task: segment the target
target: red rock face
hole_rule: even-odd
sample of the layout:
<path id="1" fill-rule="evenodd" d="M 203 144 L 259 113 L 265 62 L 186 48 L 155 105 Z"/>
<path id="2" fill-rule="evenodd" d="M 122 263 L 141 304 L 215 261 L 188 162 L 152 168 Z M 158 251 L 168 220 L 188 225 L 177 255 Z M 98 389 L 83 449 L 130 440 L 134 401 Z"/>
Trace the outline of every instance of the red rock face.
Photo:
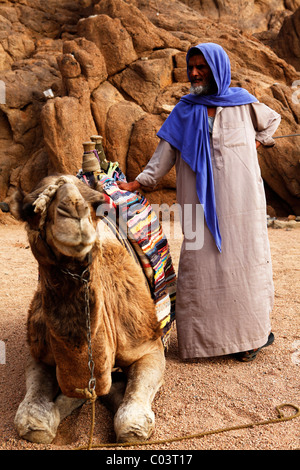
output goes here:
<path id="1" fill-rule="evenodd" d="M 300 71 L 300 46 L 299 42 L 300 26 L 300 6 L 294 14 L 286 17 L 284 21 L 274 44 L 274 48 L 278 55 L 294 66 L 296 70 Z"/>
<path id="2" fill-rule="evenodd" d="M 244 87 L 282 115 L 282 122 L 277 133 L 284 135 L 299 132 L 300 112 L 300 75 L 297 71 L 300 55 L 296 32 L 299 31 L 299 9 L 296 1 L 285 2 L 289 9 L 271 0 L 257 10 L 257 2 L 247 2 L 247 10 L 241 10 L 241 2 L 228 2 L 227 8 L 215 2 L 172 1 L 114 0 L 72 2 L 68 0 L 53 0 L 49 2 L 28 0 L 19 2 L 5 1 L 0 6 L 0 201 L 8 198 L 14 186 L 18 184 L 27 192 L 43 177 L 54 171 L 76 174 L 81 165 L 83 149 L 82 144 L 93 134 L 103 134 L 103 144 L 108 159 L 118 162 L 131 180 L 143 169 L 153 152 L 157 143 L 156 133 L 172 108 L 189 89 L 185 67 L 185 55 L 188 48 L 201 42 L 218 42 L 229 53 L 232 69 L 232 85 Z M 259 159 L 263 177 L 268 186 L 268 203 L 272 208 L 272 199 L 276 198 L 276 209 L 295 213 L 299 213 L 299 138 L 279 139 L 273 149 L 259 149 Z M 151 203 L 175 202 L 175 173 L 171 171 L 156 190 L 148 195 Z M 53 98 L 46 98 L 44 92 L 52 89 Z M 281 210 L 277 201 L 283 201 Z"/>

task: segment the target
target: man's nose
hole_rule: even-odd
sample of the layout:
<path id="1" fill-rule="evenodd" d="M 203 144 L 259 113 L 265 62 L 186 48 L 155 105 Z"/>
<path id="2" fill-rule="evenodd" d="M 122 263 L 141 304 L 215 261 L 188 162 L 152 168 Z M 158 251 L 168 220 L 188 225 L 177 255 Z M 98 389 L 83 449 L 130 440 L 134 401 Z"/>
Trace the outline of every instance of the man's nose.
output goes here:
<path id="1" fill-rule="evenodd" d="M 194 66 L 189 72 L 189 73 L 191 77 L 193 76 L 197 76 L 199 72 L 197 68 L 197 67 Z"/>

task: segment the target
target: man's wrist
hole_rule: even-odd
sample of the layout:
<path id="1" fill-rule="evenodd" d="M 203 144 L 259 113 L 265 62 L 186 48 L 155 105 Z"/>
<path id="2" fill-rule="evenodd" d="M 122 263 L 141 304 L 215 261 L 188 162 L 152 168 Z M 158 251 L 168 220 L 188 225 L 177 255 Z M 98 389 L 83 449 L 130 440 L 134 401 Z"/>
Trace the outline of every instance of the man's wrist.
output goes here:
<path id="1" fill-rule="evenodd" d="M 142 185 L 141 184 L 138 180 L 134 180 L 133 182 L 134 186 L 134 190 L 139 190 L 137 189 L 141 188 Z"/>

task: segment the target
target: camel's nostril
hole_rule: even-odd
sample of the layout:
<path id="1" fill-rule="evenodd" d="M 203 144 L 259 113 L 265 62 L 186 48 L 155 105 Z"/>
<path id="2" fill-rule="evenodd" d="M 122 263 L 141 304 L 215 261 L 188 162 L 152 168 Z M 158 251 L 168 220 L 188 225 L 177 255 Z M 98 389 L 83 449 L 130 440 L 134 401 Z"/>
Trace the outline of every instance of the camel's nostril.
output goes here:
<path id="1" fill-rule="evenodd" d="M 67 201 L 63 201 L 58 205 L 57 210 L 58 214 L 63 217 L 78 219 L 80 219 L 88 216 L 89 214 L 89 207 L 87 203 L 85 201 L 81 200 L 72 201 L 68 199 Z"/>
<path id="2" fill-rule="evenodd" d="M 76 204 L 76 208 L 78 215 L 79 218 L 87 217 L 89 214 L 89 208 L 88 204 L 84 201 L 78 201 Z"/>

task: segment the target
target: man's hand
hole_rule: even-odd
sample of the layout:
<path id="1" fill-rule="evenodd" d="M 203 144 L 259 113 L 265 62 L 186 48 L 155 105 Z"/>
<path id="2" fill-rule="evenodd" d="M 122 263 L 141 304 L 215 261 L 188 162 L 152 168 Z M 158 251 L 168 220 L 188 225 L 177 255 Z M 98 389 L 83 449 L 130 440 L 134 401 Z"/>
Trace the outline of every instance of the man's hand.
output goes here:
<path id="1" fill-rule="evenodd" d="M 256 141 L 256 149 L 262 144 L 260 142 L 256 140 L 255 143 Z"/>
<path id="2" fill-rule="evenodd" d="M 122 190 L 127 190 L 125 191 L 133 192 L 137 190 L 141 187 L 141 185 L 136 179 L 135 181 L 127 183 L 121 182 L 122 181 L 117 181 L 117 183 L 118 187 Z"/>

